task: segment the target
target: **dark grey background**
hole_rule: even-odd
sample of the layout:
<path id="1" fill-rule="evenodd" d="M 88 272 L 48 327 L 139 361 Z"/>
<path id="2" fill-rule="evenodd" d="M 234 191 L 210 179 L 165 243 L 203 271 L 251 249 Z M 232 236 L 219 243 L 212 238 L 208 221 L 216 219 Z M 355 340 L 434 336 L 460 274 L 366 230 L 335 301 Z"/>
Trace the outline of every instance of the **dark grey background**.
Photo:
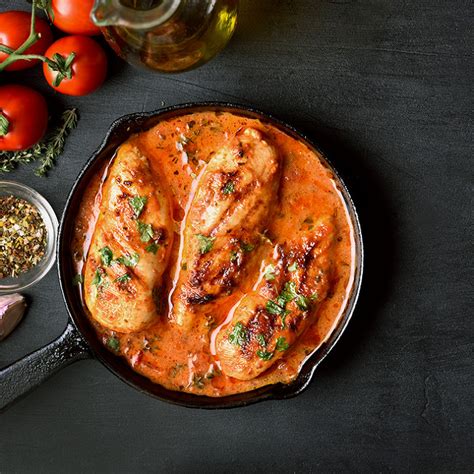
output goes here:
<path id="1" fill-rule="evenodd" d="M 42 90 L 58 105 L 78 105 L 82 121 L 68 140 L 66 152 L 47 179 L 35 178 L 32 166 L 25 166 L 7 177 L 31 185 L 46 197 L 60 215 L 67 193 L 84 163 L 99 144 L 112 121 L 123 114 L 191 101 L 214 100 L 235 101 L 264 109 L 303 129 L 323 146 L 347 181 L 361 214 L 367 253 L 366 275 L 361 300 L 346 334 L 318 371 L 308 391 L 294 399 L 227 411 L 199 411 L 169 406 L 133 391 L 95 361 L 82 361 L 61 372 L 0 417 L 0 472 L 208 472 L 217 470 L 242 472 L 377 471 L 472 471 L 474 467 L 472 350 L 473 280 L 472 248 L 473 5 L 470 0 L 344 0 L 244 1 L 238 31 L 225 51 L 203 68 L 180 75 L 162 76 L 133 69 L 112 57 L 110 77 L 102 89 L 89 97 L 67 99 L 47 90 L 39 74 L 11 75 L 12 80 L 21 80 Z M 0 344 L 0 367 L 51 341 L 65 327 L 66 317 L 55 270 L 28 292 L 31 308 L 17 332 Z M 28 8 L 22 0 L 1 1 L 2 10 L 10 6 Z"/>

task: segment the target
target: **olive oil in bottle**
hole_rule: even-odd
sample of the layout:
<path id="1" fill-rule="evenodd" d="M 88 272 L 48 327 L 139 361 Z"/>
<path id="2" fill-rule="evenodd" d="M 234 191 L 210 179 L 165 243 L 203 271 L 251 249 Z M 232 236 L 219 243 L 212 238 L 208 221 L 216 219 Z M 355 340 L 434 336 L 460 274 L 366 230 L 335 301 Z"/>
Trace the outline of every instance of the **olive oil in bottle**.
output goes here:
<path id="1" fill-rule="evenodd" d="M 117 54 L 132 64 L 139 65 L 159 72 L 172 73 L 188 70 L 202 65 L 223 49 L 231 37 L 236 27 L 238 7 L 238 0 L 96 0 L 92 15 L 95 23 L 101 27 L 106 39 Z"/>

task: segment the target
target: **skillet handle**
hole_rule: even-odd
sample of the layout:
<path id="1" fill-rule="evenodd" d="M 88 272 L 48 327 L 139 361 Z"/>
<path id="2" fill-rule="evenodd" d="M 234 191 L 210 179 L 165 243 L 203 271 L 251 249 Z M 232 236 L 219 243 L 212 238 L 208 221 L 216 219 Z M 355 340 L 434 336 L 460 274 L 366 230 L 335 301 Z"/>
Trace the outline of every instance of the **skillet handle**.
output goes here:
<path id="1" fill-rule="evenodd" d="M 76 361 L 83 359 L 92 357 L 90 350 L 75 327 L 69 322 L 66 328 L 62 335 L 49 344 L 37 350 L 8 366 L 0 371 L 0 413 L 16 400 L 25 395 L 55 373 L 64 367 Z"/>

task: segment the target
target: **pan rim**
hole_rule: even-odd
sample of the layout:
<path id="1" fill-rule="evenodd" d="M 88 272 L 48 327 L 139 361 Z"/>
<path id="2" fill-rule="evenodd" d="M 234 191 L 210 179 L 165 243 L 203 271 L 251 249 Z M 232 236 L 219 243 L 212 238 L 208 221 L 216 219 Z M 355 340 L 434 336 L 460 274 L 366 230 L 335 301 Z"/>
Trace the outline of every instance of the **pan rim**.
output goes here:
<path id="1" fill-rule="evenodd" d="M 170 106 L 152 111 L 132 113 L 119 117 L 112 123 L 100 145 L 82 167 L 70 190 L 61 216 L 57 244 L 57 261 L 58 275 L 62 295 L 70 320 L 90 349 L 93 355 L 109 370 L 122 381 L 141 392 L 165 402 L 185 407 L 210 409 L 219 408 L 235 408 L 271 399 L 275 400 L 291 398 L 303 392 L 309 385 L 319 364 L 323 361 L 338 342 L 347 327 L 356 307 L 362 284 L 364 269 L 364 247 L 361 226 L 356 207 L 344 181 L 324 151 L 311 139 L 298 129 L 266 112 L 251 106 L 234 103 L 215 101 L 189 102 Z M 259 389 L 222 397 L 210 397 L 168 390 L 158 384 L 154 384 L 173 394 L 170 398 L 152 392 L 122 373 L 101 350 L 96 350 L 78 325 L 68 297 L 68 288 L 71 284 L 66 278 L 62 267 L 64 255 L 68 255 L 66 248 L 65 225 L 74 204 L 81 195 L 78 191 L 82 181 L 107 147 L 117 129 L 138 120 L 141 122 L 160 117 L 185 115 L 200 110 L 228 111 L 237 115 L 252 116 L 277 127 L 294 138 L 301 141 L 316 152 L 321 162 L 333 173 L 335 180 L 338 184 L 353 227 L 354 239 L 356 249 L 354 278 L 347 304 L 338 322 L 325 342 L 304 362 L 298 375 L 290 384 L 279 383 L 265 386 Z M 134 372 L 137 376 L 149 382 L 144 376 Z M 112 354 L 109 354 L 116 359 L 121 359 Z M 143 130 L 151 128 L 143 126 Z M 122 142 L 129 137 L 125 136 Z"/>

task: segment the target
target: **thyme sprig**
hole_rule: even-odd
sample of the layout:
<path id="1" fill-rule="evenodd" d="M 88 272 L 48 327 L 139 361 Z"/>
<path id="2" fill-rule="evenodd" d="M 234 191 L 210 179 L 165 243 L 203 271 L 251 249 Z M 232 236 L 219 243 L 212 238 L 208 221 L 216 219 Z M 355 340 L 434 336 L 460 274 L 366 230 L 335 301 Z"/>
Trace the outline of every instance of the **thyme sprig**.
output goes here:
<path id="1" fill-rule="evenodd" d="M 0 151 L 0 172 L 10 172 L 18 165 L 40 160 L 40 165 L 34 173 L 38 176 L 46 176 L 48 172 L 55 164 L 56 160 L 63 151 L 66 138 L 69 134 L 76 126 L 79 118 L 76 107 L 65 110 L 62 114 L 58 125 L 52 130 L 38 143 L 31 148 L 26 150 L 11 152 L 13 151 Z"/>

